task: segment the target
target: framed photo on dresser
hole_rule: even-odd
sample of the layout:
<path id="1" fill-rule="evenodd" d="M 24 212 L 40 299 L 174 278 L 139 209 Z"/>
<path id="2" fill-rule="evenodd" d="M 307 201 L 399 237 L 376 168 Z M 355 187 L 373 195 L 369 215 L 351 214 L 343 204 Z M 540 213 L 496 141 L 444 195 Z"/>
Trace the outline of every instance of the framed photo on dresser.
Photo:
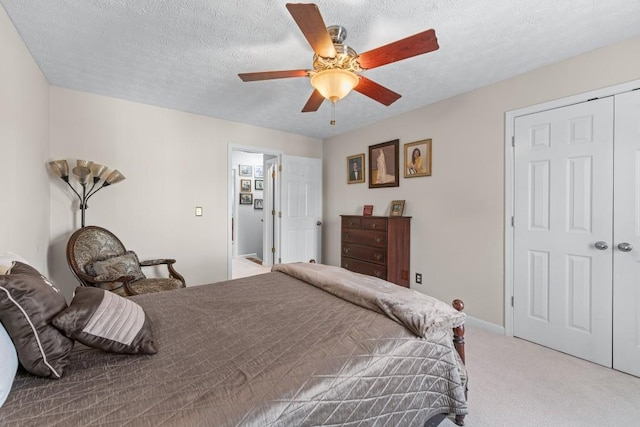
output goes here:
<path id="1" fill-rule="evenodd" d="M 395 200 L 391 202 L 390 213 L 389 211 L 389 216 L 402 216 L 404 210 L 405 200 Z"/>

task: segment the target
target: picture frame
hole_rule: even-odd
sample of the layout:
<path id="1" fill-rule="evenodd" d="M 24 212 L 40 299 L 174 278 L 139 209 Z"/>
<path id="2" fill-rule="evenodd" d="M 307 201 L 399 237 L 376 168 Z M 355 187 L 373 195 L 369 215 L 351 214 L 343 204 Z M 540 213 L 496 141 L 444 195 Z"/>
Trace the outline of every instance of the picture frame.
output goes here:
<path id="1" fill-rule="evenodd" d="M 263 179 L 255 179 L 254 182 L 254 189 L 259 191 L 263 191 L 264 187 L 263 186 Z"/>
<path id="2" fill-rule="evenodd" d="M 404 144 L 404 177 L 407 178 L 431 176 L 432 172 L 432 139 L 426 139 L 424 140 L 417 141 L 410 143 Z"/>
<path id="3" fill-rule="evenodd" d="M 251 179 L 241 179 L 240 182 L 240 192 L 251 192 Z"/>
<path id="4" fill-rule="evenodd" d="M 365 153 L 355 155 L 349 156 L 347 158 L 347 184 L 365 183 Z"/>
<path id="5" fill-rule="evenodd" d="M 405 200 L 393 200 L 391 203 L 390 209 L 389 216 L 402 216 L 404 210 Z"/>
<path id="6" fill-rule="evenodd" d="M 252 177 L 253 173 L 253 169 L 251 165 L 239 165 L 238 174 L 240 176 Z"/>
<path id="7" fill-rule="evenodd" d="M 369 146 L 369 188 L 399 187 L 399 139 Z"/>
<path id="8" fill-rule="evenodd" d="M 253 204 L 253 194 L 251 193 L 240 193 L 240 199 L 239 203 L 242 205 L 249 205 Z"/>
<path id="9" fill-rule="evenodd" d="M 263 199 L 254 199 L 254 209 L 261 210 L 263 209 Z"/>
<path id="10" fill-rule="evenodd" d="M 257 165 L 255 166 L 254 167 L 254 177 L 257 178 L 262 178 L 264 177 L 263 172 L 263 166 L 261 165 Z"/>
<path id="11" fill-rule="evenodd" d="M 373 205 L 364 205 L 363 212 L 363 216 L 372 216 L 373 212 Z"/>

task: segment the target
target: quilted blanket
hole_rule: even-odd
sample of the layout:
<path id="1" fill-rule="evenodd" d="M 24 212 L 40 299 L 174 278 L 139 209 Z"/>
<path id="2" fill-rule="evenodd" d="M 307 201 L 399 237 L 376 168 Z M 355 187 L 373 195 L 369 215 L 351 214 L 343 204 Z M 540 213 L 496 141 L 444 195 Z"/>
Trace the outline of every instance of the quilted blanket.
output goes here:
<path id="1" fill-rule="evenodd" d="M 83 426 L 88 425 L 143 426 L 423 426 L 426 420 L 438 413 L 466 414 L 467 410 L 459 359 L 452 345 L 450 329 L 436 330 L 428 334 L 428 339 L 419 339 L 408 329 L 378 312 L 360 307 L 281 272 L 273 272 L 248 278 L 134 297 L 150 317 L 158 353 L 154 355 L 127 355 L 107 353 L 76 344 L 69 367 L 60 380 L 39 378 L 20 371 L 0 414 L 3 426 Z"/>
<path id="2" fill-rule="evenodd" d="M 352 272 L 339 267 L 312 263 L 276 264 L 271 270 L 281 272 L 305 281 L 342 299 L 358 305 L 387 315 L 391 319 L 403 325 L 418 336 L 423 337 L 434 331 L 454 328 L 464 323 L 466 315 L 456 310 L 451 306 L 437 299 L 408 288 L 401 287 L 384 280 L 371 276 Z"/>

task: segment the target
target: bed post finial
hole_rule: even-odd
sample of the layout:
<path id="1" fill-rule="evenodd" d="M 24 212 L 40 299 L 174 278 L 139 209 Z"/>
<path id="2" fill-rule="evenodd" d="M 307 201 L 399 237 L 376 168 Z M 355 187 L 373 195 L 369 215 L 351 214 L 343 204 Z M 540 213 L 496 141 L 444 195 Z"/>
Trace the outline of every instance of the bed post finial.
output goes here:
<path id="1" fill-rule="evenodd" d="M 463 363 L 466 364 L 465 359 L 465 337 L 464 339 L 465 330 L 464 323 L 459 326 L 453 329 L 454 336 L 453 339 L 454 346 L 460 357 Z M 452 303 L 452 305 L 457 311 L 462 312 L 464 308 L 464 302 L 459 299 L 455 299 Z M 456 415 L 454 423 L 460 426 L 464 426 L 465 415 Z M 467 396 L 467 392 L 465 389 L 465 399 Z"/>
<path id="2" fill-rule="evenodd" d="M 454 340 L 454 345 L 461 358 L 462 362 L 466 364 L 465 355 L 465 337 L 464 339 L 465 329 L 464 324 L 463 324 L 453 329 L 454 335 L 453 342 Z M 464 309 L 464 302 L 459 299 L 455 299 L 452 303 L 452 305 L 457 311 L 462 312 Z"/>

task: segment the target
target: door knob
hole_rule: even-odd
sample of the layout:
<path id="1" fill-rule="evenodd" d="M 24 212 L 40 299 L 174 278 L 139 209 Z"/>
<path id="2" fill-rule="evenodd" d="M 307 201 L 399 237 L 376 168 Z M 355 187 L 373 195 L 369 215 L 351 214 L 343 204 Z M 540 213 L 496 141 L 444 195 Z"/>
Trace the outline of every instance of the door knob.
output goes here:
<path id="1" fill-rule="evenodd" d="M 618 249 L 623 252 L 629 252 L 633 250 L 633 246 L 631 244 L 624 242 L 619 244 L 618 245 Z"/>
<path id="2" fill-rule="evenodd" d="M 606 242 L 602 241 L 597 241 L 595 244 L 595 248 L 600 250 L 604 250 L 608 249 L 608 245 Z"/>

